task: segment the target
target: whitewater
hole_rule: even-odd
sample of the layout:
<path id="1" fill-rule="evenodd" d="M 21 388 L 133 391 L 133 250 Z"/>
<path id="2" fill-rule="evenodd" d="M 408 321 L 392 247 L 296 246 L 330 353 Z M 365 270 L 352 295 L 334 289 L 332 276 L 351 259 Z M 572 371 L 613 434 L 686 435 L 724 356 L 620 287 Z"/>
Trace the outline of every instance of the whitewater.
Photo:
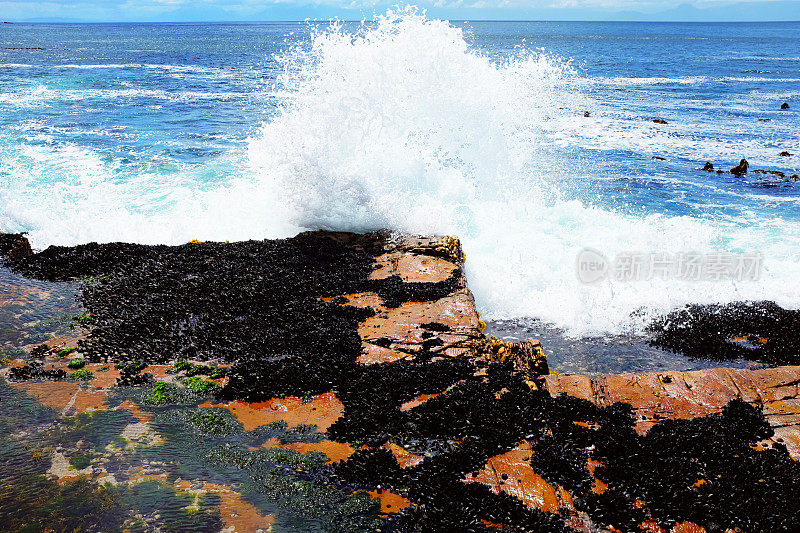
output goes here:
<path id="1" fill-rule="evenodd" d="M 0 57 L 0 106 L 10 124 L 0 138 L 0 231 L 26 231 L 34 247 L 116 241 L 178 244 L 194 239 L 219 241 L 286 237 L 308 229 L 368 231 L 386 228 L 399 232 L 458 235 L 467 254 L 466 273 L 480 312 L 489 319 L 537 318 L 575 336 L 640 333 L 651 317 L 689 303 L 771 300 L 785 307 L 800 308 L 800 185 L 777 186 L 696 172 L 707 159 L 731 167 L 744 155 L 758 168 L 796 170 L 798 163 L 779 156 L 780 148 L 800 151 L 800 129 L 795 115 L 772 110 L 775 101 L 798 97 L 790 79 L 798 78 L 798 59 L 772 50 L 762 59 L 756 74 L 734 72 L 656 72 L 635 76 L 597 68 L 577 50 L 569 54 L 529 42 L 526 36 L 433 20 L 414 7 L 385 13 L 373 23 L 301 24 L 274 34 L 268 59 L 234 67 L 228 60 L 193 66 L 114 56 L 103 62 L 53 56 L 36 65 L 30 58 Z M 576 258 L 588 247 L 610 258 L 625 253 L 759 254 L 764 263 L 758 279 L 693 281 L 658 278 L 585 284 L 576 276 Z M 92 113 L 138 114 L 151 126 L 115 125 L 112 119 L 58 121 L 50 117 L 77 106 Z M 107 76 L 116 71 L 118 82 L 101 83 L 71 76 Z M 195 121 L 188 132 L 177 124 L 187 116 Z M 668 117 L 667 127 L 657 127 L 651 118 Z M 723 87 L 712 99 L 703 93 Z"/>

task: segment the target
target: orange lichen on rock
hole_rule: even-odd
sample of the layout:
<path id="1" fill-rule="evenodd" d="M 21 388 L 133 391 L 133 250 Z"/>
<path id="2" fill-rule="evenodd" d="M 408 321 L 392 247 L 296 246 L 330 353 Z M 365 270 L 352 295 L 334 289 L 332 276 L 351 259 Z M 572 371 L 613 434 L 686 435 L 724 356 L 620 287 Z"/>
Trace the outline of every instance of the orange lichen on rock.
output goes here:
<path id="1" fill-rule="evenodd" d="M 199 407 L 222 407 L 229 410 L 243 425 L 247 432 L 260 426 L 281 420 L 286 421 L 289 426 L 295 426 L 301 424 L 315 424 L 322 433 L 344 414 L 344 406 L 332 391 L 324 394 L 313 396 L 310 401 L 303 403 L 303 399 L 298 397 L 275 398 L 263 402 L 249 403 L 236 400 L 221 404 L 203 403 Z"/>
<path id="2" fill-rule="evenodd" d="M 529 459 L 532 454 L 532 448 L 529 442 L 524 441 L 513 449 L 503 454 L 490 458 L 484 468 L 478 472 L 477 476 L 468 473 L 463 482 L 469 483 L 476 482 L 485 484 L 495 493 L 503 492 L 522 500 L 527 506 L 547 512 L 557 513 L 561 505 L 555 488 L 534 472 L 529 463 Z"/>
<path id="3" fill-rule="evenodd" d="M 773 442 L 780 439 L 794 458 L 800 459 L 800 365 L 751 370 L 747 369 L 716 368 L 696 371 L 609 375 L 592 378 L 585 376 L 565 374 L 545 376 L 546 389 L 554 396 L 563 393 L 583 398 L 601 406 L 607 406 L 617 402 L 631 403 L 635 411 L 636 430 L 643 435 L 661 418 L 688 419 L 720 412 L 724 406 L 732 400 L 738 398 L 760 407 L 775 432 Z"/>
<path id="4" fill-rule="evenodd" d="M 374 490 L 367 493 L 374 499 L 380 500 L 381 508 L 381 513 L 386 514 L 396 513 L 412 505 L 411 501 L 399 495 L 387 490 L 378 491 Z"/>

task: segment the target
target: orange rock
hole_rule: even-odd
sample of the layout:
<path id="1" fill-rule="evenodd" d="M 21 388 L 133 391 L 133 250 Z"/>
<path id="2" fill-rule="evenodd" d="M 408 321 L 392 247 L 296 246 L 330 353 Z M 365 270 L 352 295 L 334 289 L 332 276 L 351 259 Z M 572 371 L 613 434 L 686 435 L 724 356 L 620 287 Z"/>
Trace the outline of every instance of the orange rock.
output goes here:
<path id="1" fill-rule="evenodd" d="M 242 499 L 241 495 L 229 486 L 203 481 L 201 489 L 190 489 L 193 483 L 187 480 L 182 480 L 174 484 L 177 490 L 185 492 L 202 493 L 208 493 L 218 495 L 220 499 L 219 509 L 221 518 L 225 526 L 224 530 L 234 532 L 251 532 L 259 530 L 270 531 L 275 518 L 271 515 L 263 515 L 256 507 Z"/>
<path id="2" fill-rule="evenodd" d="M 693 418 L 720 412 L 727 403 L 738 397 L 762 408 L 765 416 L 775 431 L 774 441 L 783 441 L 793 458 L 800 459 L 800 366 L 785 366 L 758 370 L 718 368 L 697 371 L 607 375 L 593 378 L 575 375 L 550 375 L 545 377 L 546 388 L 554 396 L 563 393 L 583 398 L 602 406 L 607 406 L 618 401 L 631 404 L 635 411 L 637 432 L 644 434 L 661 418 Z"/>
<path id="3" fill-rule="evenodd" d="M 127 399 L 121 403 L 118 408 L 127 409 L 141 422 L 147 422 L 152 419 L 152 413 L 144 410 L 139 406 L 130 400 Z"/>
<path id="4" fill-rule="evenodd" d="M 406 282 L 438 282 L 447 280 L 453 273 L 458 266 L 444 258 L 425 255 L 418 255 L 399 252 L 391 252 L 375 258 L 375 270 L 370 274 L 370 279 L 384 279 L 396 274 Z"/>
<path id="5" fill-rule="evenodd" d="M 386 514 L 396 513 L 412 505 L 411 501 L 399 495 L 387 490 L 383 490 L 381 491 L 368 491 L 368 494 L 374 499 L 379 499 L 381 506 L 381 513 Z"/>
<path id="6" fill-rule="evenodd" d="M 98 391 L 78 390 L 75 395 L 72 405 L 74 409 L 74 414 L 78 414 L 95 410 L 103 410 L 107 409 L 106 401 L 107 395 L 105 391 Z"/>
<path id="7" fill-rule="evenodd" d="M 221 404 L 204 403 L 199 407 L 222 407 L 228 409 L 243 425 L 245 430 L 249 431 L 257 427 L 280 420 L 286 421 L 290 427 L 302 424 L 316 424 L 320 432 L 326 431 L 344 412 L 344 407 L 333 392 L 315 395 L 309 403 L 303 403 L 301 398 L 297 397 L 275 398 L 264 402 L 250 403 L 239 401 L 233 401 Z"/>
<path id="8" fill-rule="evenodd" d="M 415 398 L 404 403 L 400 407 L 400 411 L 406 411 L 423 404 L 423 403 L 438 396 L 440 394 L 420 394 Z"/>
<path id="9" fill-rule="evenodd" d="M 518 498 L 530 507 L 547 512 L 558 513 L 560 503 L 555 488 L 534 472 L 528 461 L 532 454 L 532 448 L 529 442 L 523 441 L 518 446 L 506 453 L 490 458 L 484 468 L 478 472 L 477 476 L 468 473 L 463 482 L 469 483 L 476 482 L 485 484 L 495 493 L 504 492 Z"/>
<path id="10" fill-rule="evenodd" d="M 25 392 L 36 399 L 43 404 L 59 411 L 64 410 L 72 401 L 79 389 L 79 385 L 76 383 L 60 381 L 50 381 L 46 382 L 25 382 L 11 383 L 11 386 Z"/>
<path id="11" fill-rule="evenodd" d="M 113 364 L 91 363 L 84 367 L 93 372 L 94 376 L 89 382 L 90 386 L 101 388 L 108 388 L 112 387 L 116 384 L 116 380 L 121 374 L 115 369 Z M 100 372 L 97 371 L 103 368 L 108 368 L 107 370 Z"/>
<path id="12" fill-rule="evenodd" d="M 434 336 L 441 340 L 444 344 L 431 350 L 449 356 L 457 356 L 470 354 L 476 340 L 481 338 L 479 319 L 475 310 L 473 297 L 467 289 L 461 289 L 447 297 L 431 302 L 406 302 L 396 308 L 386 309 L 361 323 L 358 330 L 360 336 L 366 342 L 375 346 L 377 341 L 387 339 L 390 343 L 388 348 L 401 353 L 412 353 L 420 351 L 425 340 Z M 450 331 L 438 332 L 429 332 L 421 325 L 432 322 L 443 324 L 448 327 Z"/>
<path id="13" fill-rule="evenodd" d="M 388 442 L 383 446 L 393 453 L 397 462 L 401 468 L 406 468 L 418 465 L 420 463 L 424 460 L 424 457 L 415 454 L 408 451 L 399 445 L 389 442 Z"/>
<path id="14" fill-rule="evenodd" d="M 348 459 L 356 450 L 349 444 L 328 440 L 324 440 L 316 443 L 304 443 L 302 442 L 282 444 L 278 443 L 275 446 L 295 450 L 302 453 L 315 452 L 319 452 L 325 454 L 328 458 L 328 463 L 332 463 L 342 461 Z"/>
<path id="15" fill-rule="evenodd" d="M 706 531 L 704 528 L 696 524 L 689 522 L 682 522 L 677 524 L 671 529 L 671 533 L 705 533 Z"/>
<path id="16" fill-rule="evenodd" d="M 379 346 L 368 342 L 362 342 L 362 352 L 357 361 L 362 364 L 367 365 L 386 363 L 392 363 L 405 358 L 413 357 L 413 354 L 406 353 Z"/>

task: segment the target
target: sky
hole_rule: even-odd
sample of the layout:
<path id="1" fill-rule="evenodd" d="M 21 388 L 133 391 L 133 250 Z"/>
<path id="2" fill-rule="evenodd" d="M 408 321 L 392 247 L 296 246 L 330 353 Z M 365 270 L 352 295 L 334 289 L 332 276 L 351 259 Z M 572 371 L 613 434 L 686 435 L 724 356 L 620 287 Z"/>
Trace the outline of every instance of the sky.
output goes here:
<path id="1" fill-rule="evenodd" d="M 276 21 L 339 18 L 345 20 L 369 19 L 396 4 L 398 0 L 74 0 L 0 0 L 0 19 L 10 21 L 165 22 L 232 21 Z M 667 0 L 422 0 L 412 3 L 426 10 L 431 17 L 455 20 L 639 20 L 662 21 L 800 21 L 800 0 L 753 0 L 740 2 L 728 0 L 690 0 L 684 3 Z"/>

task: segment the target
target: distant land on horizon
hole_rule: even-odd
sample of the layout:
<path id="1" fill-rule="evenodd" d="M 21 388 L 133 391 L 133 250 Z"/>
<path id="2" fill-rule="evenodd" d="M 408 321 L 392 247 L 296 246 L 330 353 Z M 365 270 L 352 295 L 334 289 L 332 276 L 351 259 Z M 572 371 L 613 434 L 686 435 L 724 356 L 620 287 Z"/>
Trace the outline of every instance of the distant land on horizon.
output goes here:
<path id="1" fill-rule="evenodd" d="M 686 3 L 666 10 L 654 11 L 617 10 L 578 8 L 515 8 L 432 7 L 427 9 L 428 17 L 458 21 L 478 21 L 632 22 L 800 22 L 800 0 L 779 0 L 775 1 L 756 1 L 731 3 L 708 7 L 699 7 Z M 277 3 L 264 10 L 245 15 L 235 13 L 218 8 L 199 10 L 188 7 L 180 7 L 172 11 L 155 14 L 149 17 L 126 17 L 122 11 L 118 17 L 92 18 L 45 16 L 22 18 L 3 18 L 4 21 L 20 23 L 114 23 L 131 22 L 154 23 L 163 22 L 210 23 L 241 22 L 293 22 L 307 20 L 327 20 L 335 18 L 346 21 L 372 20 L 376 14 L 385 12 L 378 5 L 371 11 L 361 8 L 343 8 L 321 4 L 294 5 L 289 3 Z"/>

